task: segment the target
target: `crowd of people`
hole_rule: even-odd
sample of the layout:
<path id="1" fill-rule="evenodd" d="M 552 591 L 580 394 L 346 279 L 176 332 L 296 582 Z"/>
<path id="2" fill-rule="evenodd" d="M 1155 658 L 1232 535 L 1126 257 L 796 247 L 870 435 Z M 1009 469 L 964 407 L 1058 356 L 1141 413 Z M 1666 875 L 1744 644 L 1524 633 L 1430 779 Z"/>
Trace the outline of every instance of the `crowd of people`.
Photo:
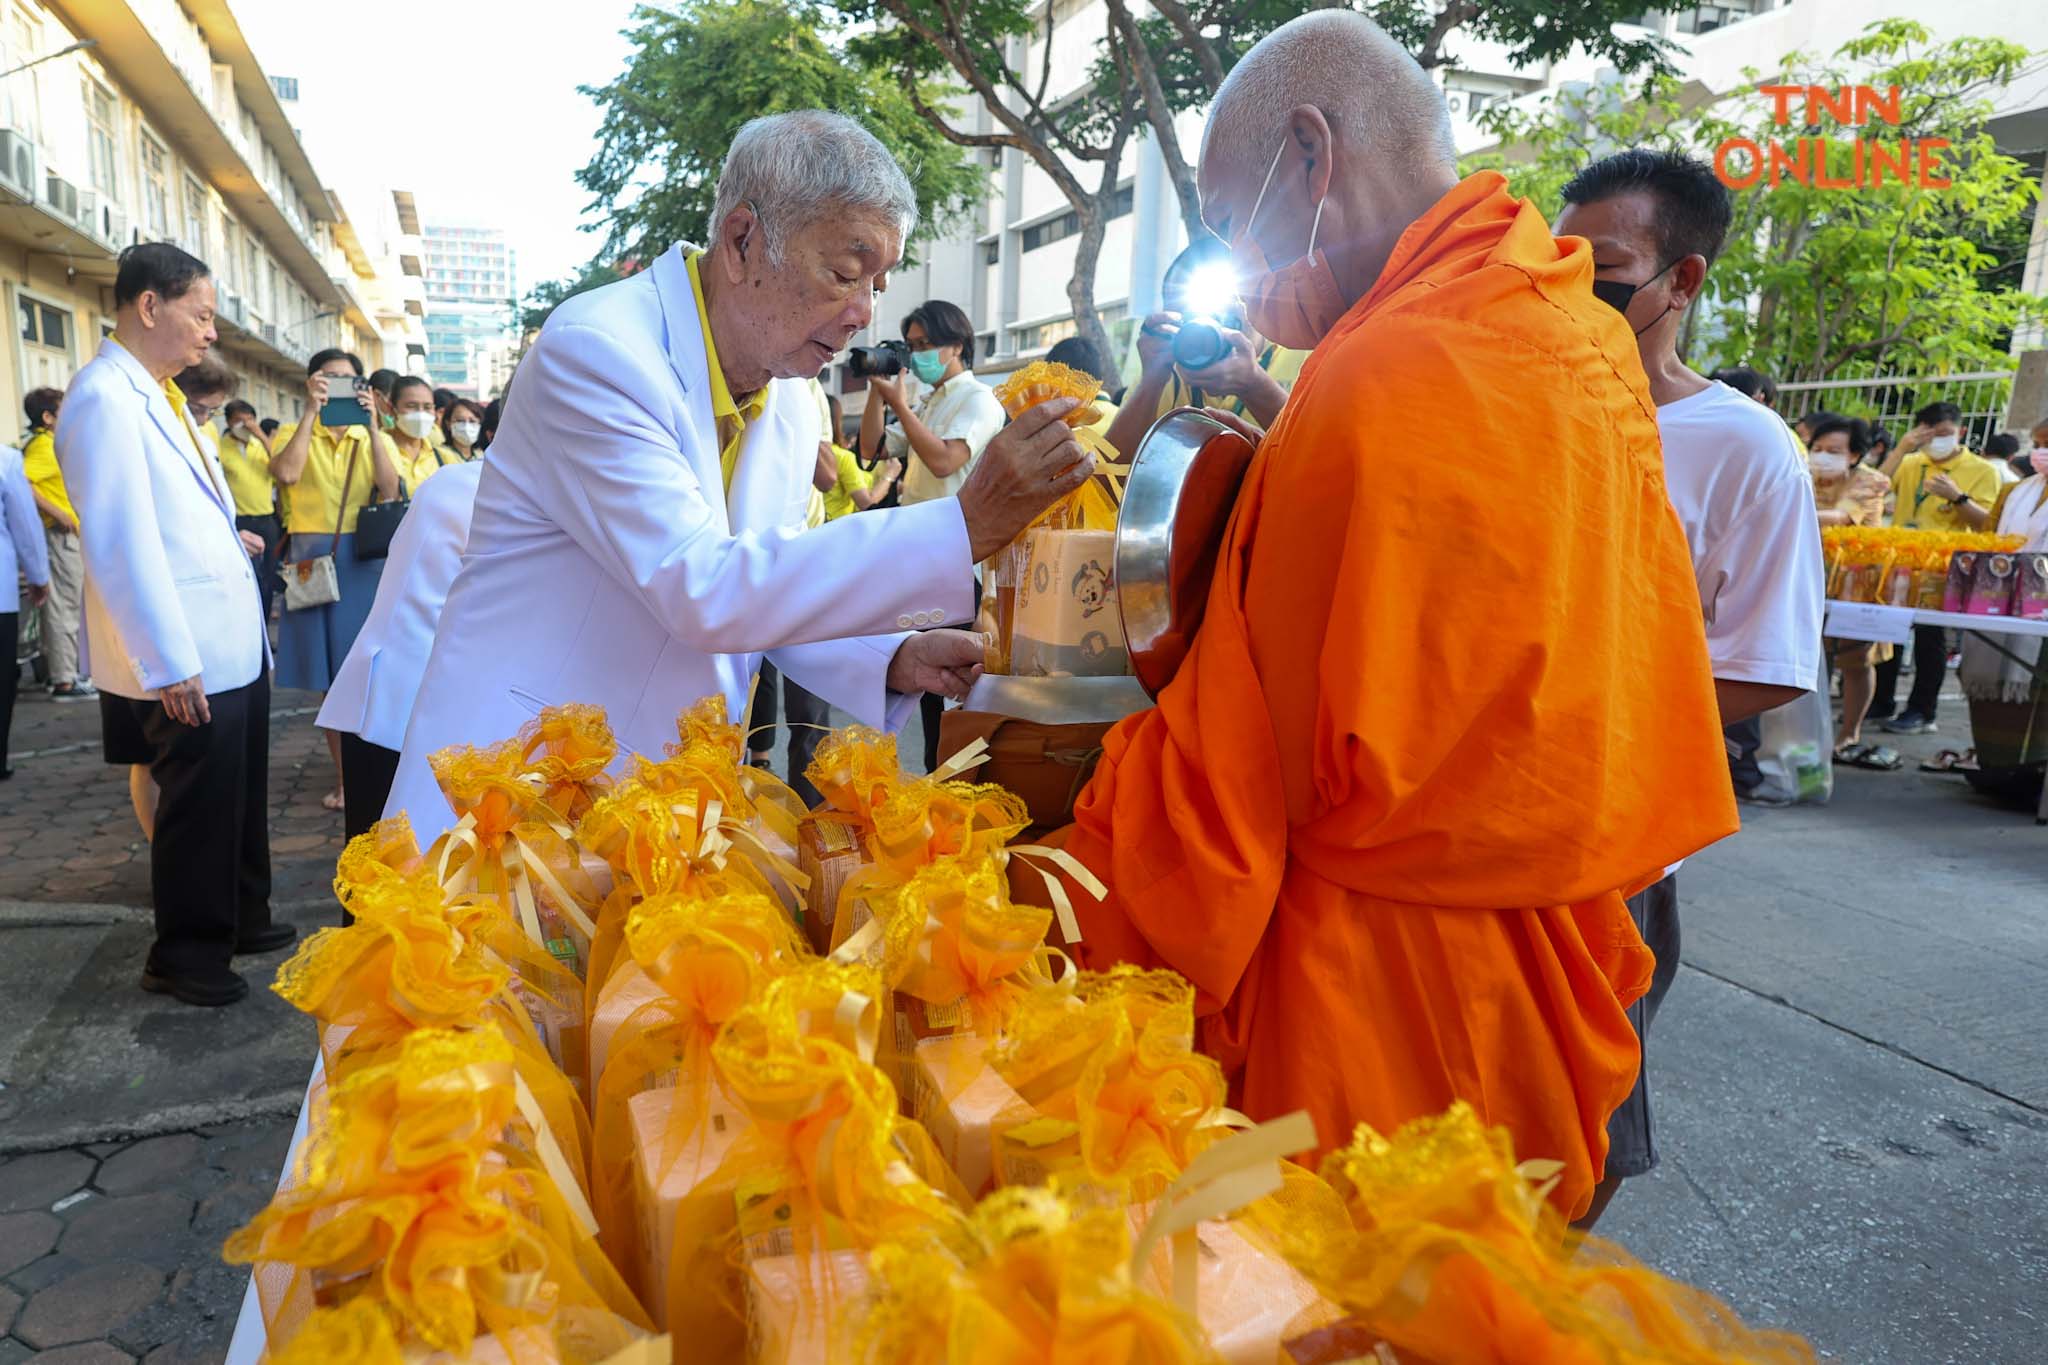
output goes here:
<path id="1" fill-rule="evenodd" d="M 1729 193 L 1705 162 L 1667 151 L 1625 150 L 1582 167 L 1552 223 L 1490 172 L 1459 178 L 1437 88 L 1368 21 L 1334 12 L 1291 23 L 1245 58 L 1219 96 L 1203 143 L 1203 208 L 1217 237 L 1179 261 L 1136 337 L 1133 378 L 1079 337 L 1052 354 L 1099 380 L 1101 446 L 1126 461 L 1157 417 L 1187 403 L 1211 408 L 1260 445 L 1223 546 L 1204 624 L 1172 685 L 1113 733 L 1059 840 L 1108 890 L 1073 887 L 1084 967 L 1131 961 L 1178 969 L 1205 993 L 1202 1036 L 1257 1117 L 1305 1107 L 1328 1135 L 1474 1103 L 1526 1152 L 1562 1162 L 1556 1202 L 1585 1220 L 1657 1159 L 1642 1048 L 1679 958 L 1679 865 L 1737 827 L 1731 733 L 1843 676 L 1842 762 L 1887 765 L 1860 729 L 1873 714 L 1902 734 L 1931 729 L 1947 654 L 1939 631 L 1915 640 L 1912 691 L 1894 710 L 1901 660 L 1852 641 L 1823 642 L 1823 524 L 2022 528 L 2047 547 L 2048 423 L 2002 464 L 1966 450 L 1957 409 L 1934 402 L 1898 437 L 1832 412 L 1781 420 L 1769 378 L 1747 368 L 1700 374 L 1679 347 L 1733 219 Z M 448 745 L 497 742 L 550 705 L 600 704 L 625 748 L 655 753 L 699 696 L 750 707 L 762 764 L 780 711 L 798 780 L 830 706 L 893 728 L 921 707 L 930 766 L 943 704 L 964 697 L 983 663 L 975 569 L 1094 471 L 1061 398 L 1010 418 L 980 375 L 966 311 L 935 299 L 903 317 L 904 369 L 874 376 L 856 425 L 814 376 L 862 330 L 915 222 L 915 195 L 879 143 L 850 119 L 807 110 L 748 123 L 722 170 L 705 250 L 672 249 L 632 278 L 561 304 L 522 362 L 516 400 L 493 412 L 332 349 L 311 358 L 301 410 L 270 426 L 211 355 L 213 285 L 204 263 L 165 243 L 122 253 L 114 333 L 66 393 L 31 394 L 25 479 L 48 534 L 8 539 L 44 625 L 53 698 L 101 697 L 108 761 L 127 767 L 151 847 L 158 934 L 143 984 L 200 1005 L 245 994 L 231 957 L 290 941 L 270 917 L 263 815 L 270 686 L 320 693 L 345 831 L 403 811 L 426 842 L 454 820 L 427 760 Z M 1547 442 L 1508 498 L 1489 469 L 1413 443 L 1448 407 L 1479 443 Z M 1228 262 L 1242 299 L 1196 308 L 1197 267 Z"/>

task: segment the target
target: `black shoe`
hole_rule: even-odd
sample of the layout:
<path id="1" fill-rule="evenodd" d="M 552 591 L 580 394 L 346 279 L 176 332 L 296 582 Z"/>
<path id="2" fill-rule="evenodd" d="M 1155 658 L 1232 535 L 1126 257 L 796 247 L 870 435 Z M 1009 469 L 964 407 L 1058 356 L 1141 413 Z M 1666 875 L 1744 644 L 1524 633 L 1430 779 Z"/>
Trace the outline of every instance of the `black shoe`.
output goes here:
<path id="1" fill-rule="evenodd" d="M 148 992 L 169 995 L 186 1004 L 204 1007 L 220 1007 L 240 1001 L 249 994 L 247 982 L 240 976 L 226 968 L 202 969 L 175 976 L 163 974 L 146 965 L 141 982 L 142 988 Z"/>
<path id="2" fill-rule="evenodd" d="M 14 770 L 9 766 L 0 766 L 0 781 L 10 780 L 14 775 Z"/>
<path id="3" fill-rule="evenodd" d="M 1938 727 L 1933 719 L 1920 715 L 1917 711 L 1909 710 L 1895 718 L 1881 723 L 1881 728 L 1890 733 L 1908 735 L 1937 733 Z"/>
<path id="4" fill-rule="evenodd" d="M 236 955 L 247 955 L 269 953 L 288 946 L 295 942 L 298 936 L 296 928 L 290 924 L 273 922 L 260 931 L 238 938 L 235 949 Z"/>

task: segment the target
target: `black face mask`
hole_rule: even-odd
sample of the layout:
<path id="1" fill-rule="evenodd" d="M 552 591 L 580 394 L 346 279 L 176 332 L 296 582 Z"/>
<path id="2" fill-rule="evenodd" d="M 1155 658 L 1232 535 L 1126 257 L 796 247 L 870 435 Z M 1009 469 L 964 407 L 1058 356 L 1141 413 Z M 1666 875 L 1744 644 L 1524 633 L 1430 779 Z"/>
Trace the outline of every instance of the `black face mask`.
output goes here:
<path id="1" fill-rule="evenodd" d="M 1639 283 L 1595 279 L 1592 283 L 1592 290 L 1597 297 L 1625 316 L 1627 308 L 1638 291 L 1649 286 L 1678 263 L 1675 259 L 1658 270 L 1649 278 Z M 1640 336 L 1642 331 L 1655 324 L 1656 318 L 1641 328 L 1633 329 L 1635 335 Z"/>

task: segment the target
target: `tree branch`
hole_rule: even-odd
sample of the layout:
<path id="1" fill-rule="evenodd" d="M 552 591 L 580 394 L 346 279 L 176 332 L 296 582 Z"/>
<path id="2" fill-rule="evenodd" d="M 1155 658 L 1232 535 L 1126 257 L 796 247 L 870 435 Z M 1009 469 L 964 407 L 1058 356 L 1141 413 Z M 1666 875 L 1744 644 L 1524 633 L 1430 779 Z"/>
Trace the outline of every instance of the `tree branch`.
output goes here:
<path id="1" fill-rule="evenodd" d="M 1213 96 L 1220 88 L 1225 74 L 1221 58 L 1187 8 L 1177 0 L 1152 0 L 1152 8 L 1172 25 L 1192 52 L 1209 94 Z"/>
<path id="2" fill-rule="evenodd" d="M 1480 13 L 1479 5 L 1472 0 L 1449 0 L 1444 9 L 1440 11 L 1415 56 L 1417 63 L 1426 70 L 1441 64 L 1444 59 L 1441 49 L 1443 43 L 1451 32 Z"/>
<path id="3" fill-rule="evenodd" d="M 1121 48 L 1138 86 L 1142 107 L 1177 195 L 1184 224 L 1192 240 L 1198 240 L 1203 232 L 1199 199 L 1193 175 L 1180 148 L 1171 109 L 1162 90 L 1151 55 L 1124 0 L 1107 0 L 1113 45 L 1121 34 Z"/>

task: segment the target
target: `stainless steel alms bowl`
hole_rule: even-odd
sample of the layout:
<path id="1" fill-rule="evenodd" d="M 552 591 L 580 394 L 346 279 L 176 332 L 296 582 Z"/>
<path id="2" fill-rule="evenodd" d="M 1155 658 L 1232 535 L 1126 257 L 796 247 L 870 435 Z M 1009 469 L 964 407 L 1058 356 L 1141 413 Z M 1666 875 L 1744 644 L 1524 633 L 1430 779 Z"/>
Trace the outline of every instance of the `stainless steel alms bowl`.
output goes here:
<path id="1" fill-rule="evenodd" d="M 1156 698 L 1184 661 L 1203 615 L 1219 548 L 1255 448 L 1240 433 L 1198 409 L 1181 407 L 1161 418 L 1141 441 L 1126 478 L 1114 552 L 1120 611 L 1133 671 L 1149 697 Z"/>

